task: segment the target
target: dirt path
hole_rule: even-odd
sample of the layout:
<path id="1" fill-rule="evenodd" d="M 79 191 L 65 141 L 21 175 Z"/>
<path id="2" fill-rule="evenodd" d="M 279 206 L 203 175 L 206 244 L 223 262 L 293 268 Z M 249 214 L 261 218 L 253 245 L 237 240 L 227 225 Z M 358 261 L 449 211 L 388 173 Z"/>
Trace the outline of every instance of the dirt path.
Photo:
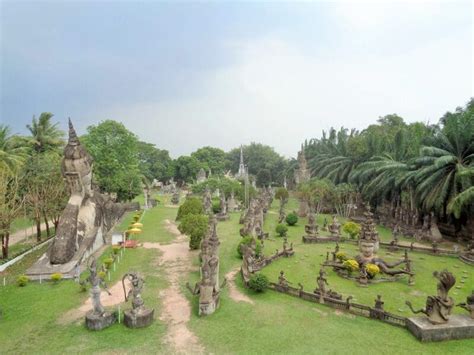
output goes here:
<path id="1" fill-rule="evenodd" d="M 159 264 L 165 271 L 169 283 L 169 287 L 160 293 L 162 300 L 163 308 L 160 320 L 164 321 L 168 326 L 168 331 L 166 337 L 166 343 L 170 346 L 174 353 L 187 354 L 197 354 L 204 353 L 204 349 L 195 335 L 191 332 L 187 326 L 191 316 L 191 306 L 186 298 L 182 293 L 180 275 L 186 275 L 192 268 L 192 260 L 193 254 L 189 249 L 188 242 L 186 236 L 180 234 L 175 224 L 169 220 L 165 220 L 168 230 L 172 233 L 177 236 L 173 243 L 165 245 L 161 245 L 158 243 L 147 243 L 146 247 L 159 249 L 162 253 Z"/>
<path id="2" fill-rule="evenodd" d="M 240 291 L 235 284 L 235 278 L 238 273 L 239 273 L 240 269 L 241 268 L 238 268 L 233 270 L 226 274 L 227 284 L 229 291 L 229 297 L 233 300 L 237 302 L 245 302 L 250 304 L 254 304 L 254 301 Z"/>
<path id="3" fill-rule="evenodd" d="M 15 232 L 10 235 L 9 244 L 11 246 L 20 242 L 24 240 L 29 237 L 29 240 L 36 240 L 36 226 L 32 226 Z M 46 230 L 46 224 L 43 222 L 41 225 L 41 229 L 42 231 Z M 50 228 L 52 228 L 53 224 L 54 223 L 50 222 Z"/>

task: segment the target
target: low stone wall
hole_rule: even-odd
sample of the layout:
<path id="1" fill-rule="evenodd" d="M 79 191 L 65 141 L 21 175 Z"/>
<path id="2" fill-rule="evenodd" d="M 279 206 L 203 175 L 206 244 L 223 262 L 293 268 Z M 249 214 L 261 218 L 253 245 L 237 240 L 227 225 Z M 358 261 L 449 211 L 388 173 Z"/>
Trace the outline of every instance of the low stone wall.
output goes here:
<path id="1" fill-rule="evenodd" d="M 405 328 L 407 327 L 407 318 L 403 317 L 381 310 L 364 305 L 351 302 L 349 296 L 345 301 L 325 296 L 323 296 L 324 304 L 333 308 L 339 309 L 356 315 L 378 320 L 395 326 L 399 326 Z M 301 284 L 299 289 L 290 286 L 286 287 L 283 287 L 275 283 L 270 283 L 268 288 L 278 292 L 287 294 L 291 296 L 296 297 L 315 303 L 321 303 L 321 296 L 316 293 L 310 293 L 303 290 L 303 286 Z"/>

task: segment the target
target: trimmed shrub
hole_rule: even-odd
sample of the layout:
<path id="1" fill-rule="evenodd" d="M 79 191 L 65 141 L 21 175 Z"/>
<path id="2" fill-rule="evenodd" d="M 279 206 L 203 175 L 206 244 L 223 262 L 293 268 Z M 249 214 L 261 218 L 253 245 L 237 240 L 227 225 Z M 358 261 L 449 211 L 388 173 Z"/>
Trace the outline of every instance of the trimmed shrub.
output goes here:
<path id="1" fill-rule="evenodd" d="M 114 261 L 114 259 L 109 257 L 110 258 L 105 258 L 103 262 L 106 269 L 109 270 L 111 267 Z"/>
<path id="2" fill-rule="evenodd" d="M 185 200 L 185 201 L 179 208 L 177 214 L 176 221 L 180 220 L 186 216 L 191 214 L 195 215 L 199 215 L 204 213 L 204 209 L 201 200 L 195 197 L 191 197 L 191 198 Z"/>
<path id="3" fill-rule="evenodd" d="M 117 245 L 115 245 L 112 247 L 112 251 L 114 255 L 117 255 L 120 251 L 121 247 Z"/>
<path id="4" fill-rule="evenodd" d="M 24 275 L 19 275 L 17 279 L 17 284 L 19 287 L 23 287 L 27 285 L 27 284 L 30 280 L 28 276 Z"/>
<path id="5" fill-rule="evenodd" d="M 53 273 L 51 276 L 51 281 L 56 284 L 57 283 L 63 278 L 63 275 L 60 273 Z"/>
<path id="6" fill-rule="evenodd" d="M 354 222 L 348 221 L 350 222 L 346 222 L 343 226 L 343 231 L 348 234 L 350 235 L 351 239 L 355 239 L 359 234 L 361 229 L 361 226 L 358 224 Z"/>
<path id="7" fill-rule="evenodd" d="M 286 218 L 286 223 L 290 226 L 295 226 L 298 221 L 298 216 L 294 213 L 289 213 Z"/>
<path id="8" fill-rule="evenodd" d="M 380 273 L 380 269 L 376 264 L 368 263 L 366 266 L 367 274 L 371 277 L 373 278 L 374 277 L 378 274 Z"/>
<path id="9" fill-rule="evenodd" d="M 358 271 L 359 269 L 359 265 L 357 261 L 353 259 L 349 259 L 345 261 L 344 261 L 343 265 L 349 272 Z"/>
<path id="10" fill-rule="evenodd" d="M 97 274 L 99 278 L 102 278 L 100 279 L 105 280 L 106 276 L 107 275 L 105 271 L 99 271 Z"/>
<path id="11" fill-rule="evenodd" d="M 181 222 L 178 228 L 181 233 L 190 236 L 189 248 L 194 250 L 199 248 L 201 241 L 205 235 L 208 229 L 208 216 L 201 214 L 189 214 L 182 218 Z"/>
<path id="12" fill-rule="evenodd" d="M 256 292 L 263 292 L 268 286 L 269 282 L 268 278 L 264 275 L 260 273 L 258 273 L 251 276 L 249 282 L 249 288 L 255 291 Z"/>
<path id="13" fill-rule="evenodd" d="M 275 199 L 282 200 L 288 200 L 289 196 L 288 190 L 287 189 L 283 187 L 280 187 L 276 190 L 275 195 Z"/>
<path id="14" fill-rule="evenodd" d="M 256 239 L 251 236 L 246 236 L 241 240 L 237 247 L 237 251 L 240 258 L 242 258 L 243 257 L 241 247 L 243 245 L 249 245 L 251 244 L 253 239 Z M 256 257 L 259 257 L 261 254 L 262 250 L 262 246 L 261 241 L 257 240 L 255 240 L 256 244 L 255 253 L 256 253 Z"/>
<path id="15" fill-rule="evenodd" d="M 343 262 L 347 260 L 348 259 L 346 253 L 341 251 L 336 253 L 336 257 L 339 261 Z"/>
<path id="16" fill-rule="evenodd" d="M 287 235 L 288 227 L 284 224 L 278 224 L 275 230 L 277 234 L 281 237 L 285 237 Z"/>

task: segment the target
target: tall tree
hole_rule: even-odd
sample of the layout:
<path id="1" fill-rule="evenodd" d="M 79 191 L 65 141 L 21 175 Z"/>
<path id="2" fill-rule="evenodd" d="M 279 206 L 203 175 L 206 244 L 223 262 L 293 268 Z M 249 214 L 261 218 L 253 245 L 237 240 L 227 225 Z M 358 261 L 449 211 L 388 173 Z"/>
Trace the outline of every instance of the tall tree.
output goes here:
<path id="1" fill-rule="evenodd" d="M 9 127 L 4 125 L 0 125 L 0 170 L 7 170 L 11 172 L 17 171 L 21 166 L 24 162 L 27 155 L 27 150 L 23 143 L 18 136 L 11 135 Z"/>
<path id="2" fill-rule="evenodd" d="M 138 142 L 137 150 L 138 149 L 139 168 L 141 172 L 146 178 L 147 180 L 151 182 L 155 179 L 163 182 L 170 179 L 173 175 L 173 170 L 172 161 L 167 150 L 163 150 L 156 148 L 154 144 L 142 142 Z"/>
<path id="3" fill-rule="evenodd" d="M 131 132 L 121 123 L 111 120 L 106 120 L 95 126 L 89 126 L 87 129 L 87 134 L 81 137 L 81 141 L 94 159 L 94 178 L 99 187 L 102 192 L 116 193 L 119 201 L 130 200 L 142 192 L 142 175 L 139 168 L 138 141 L 137 137 Z"/>
<path id="4" fill-rule="evenodd" d="M 48 112 L 43 112 L 37 120 L 33 115 L 32 123 L 27 125 L 27 129 L 28 129 L 31 135 L 28 139 L 29 142 L 36 153 L 42 153 L 51 150 L 56 150 L 64 144 L 63 138 L 64 132 L 59 129 L 57 123 L 53 124 L 51 121 L 53 114 Z"/>
<path id="5" fill-rule="evenodd" d="M 195 158 L 199 162 L 201 166 L 204 170 L 208 171 L 210 170 L 213 174 L 220 175 L 224 173 L 226 161 L 226 153 L 222 149 L 206 146 L 199 149 L 192 153 L 191 152 L 191 157 Z"/>

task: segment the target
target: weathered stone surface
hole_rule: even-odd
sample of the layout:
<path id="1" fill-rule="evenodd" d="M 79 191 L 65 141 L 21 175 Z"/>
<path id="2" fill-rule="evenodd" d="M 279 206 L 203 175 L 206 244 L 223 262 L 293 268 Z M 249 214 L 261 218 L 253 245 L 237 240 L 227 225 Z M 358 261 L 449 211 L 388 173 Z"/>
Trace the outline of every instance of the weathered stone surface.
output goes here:
<path id="1" fill-rule="evenodd" d="M 427 317 L 412 317 L 407 319 L 407 324 L 408 328 L 413 334 L 416 337 L 423 342 L 440 341 L 458 339 L 474 338 L 474 320 L 466 315 L 452 315 L 448 323 L 433 325 Z"/>
<path id="2" fill-rule="evenodd" d="M 95 314 L 92 310 L 90 312 L 86 314 L 85 321 L 86 326 L 88 329 L 96 331 L 104 329 L 110 326 L 114 323 L 116 322 L 116 318 L 115 314 L 107 312 L 106 311 L 103 315 L 99 315 Z"/>
<path id="3" fill-rule="evenodd" d="M 127 327 L 132 328 L 141 328 L 146 327 L 152 324 L 154 319 L 154 309 L 145 309 L 137 314 L 133 314 L 132 310 L 128 310 L 124 311 L 124 323 Z"/>

